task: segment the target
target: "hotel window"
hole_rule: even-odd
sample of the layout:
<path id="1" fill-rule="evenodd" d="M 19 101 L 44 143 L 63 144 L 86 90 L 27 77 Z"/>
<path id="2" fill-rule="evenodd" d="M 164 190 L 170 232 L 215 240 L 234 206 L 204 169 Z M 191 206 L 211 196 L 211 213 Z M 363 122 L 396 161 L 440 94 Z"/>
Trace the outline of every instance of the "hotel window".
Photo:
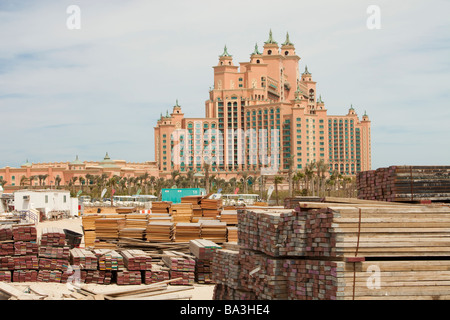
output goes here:
<path id="1" fill-rule="evenodd" d="M 45 203 L 48 203 L 48 195 L 45 195 Z"/>

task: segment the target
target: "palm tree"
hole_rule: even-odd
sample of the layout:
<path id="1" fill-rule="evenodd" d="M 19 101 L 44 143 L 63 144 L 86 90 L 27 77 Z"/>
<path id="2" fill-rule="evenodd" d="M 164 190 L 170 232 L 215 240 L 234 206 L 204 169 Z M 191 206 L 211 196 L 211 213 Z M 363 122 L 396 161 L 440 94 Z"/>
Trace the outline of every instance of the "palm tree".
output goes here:
<path id="1" fill-rule="evenodd" d="M 29 183 L 29 178 L 27 178 L 24 174 L 21 178 L 20 182 L 20 186 L 23 186 L 27 183 Z"/>
<path id="2" fill-rule="evenodd" d="M 309 191 L 310 183 L 312 184 L 313 196 L 314 194 L 314 176 L 315 162 L 309 162 L 305 167 L 306 185 L 307 193 L 308 195 Z"/>
<path id="3" fill-rule="evenodd" d="M 205 173 L 204 179 L 205 183 L 206 194 L 209 194 L 209 178 L 210 164 L 208 163 L 204 163 L 204 166 L 203 166 Z"/>
<path id="4" fill-rule="evenodd" d="M 86 181 L 87 180 L 83 177 L 81 176 L 77 179 L 79 179 L 80 185 L 80 190 L 83 191 L 83 187 Z"/>
<path id="5" fill-rule="evenodd" d="M 5 187 L 3 186 L 6 185 L 8 182 L 2 178 L 0 178 L 0 185 L 3 187 L 1 188 Z"/>
<path id="6" fill-rule="evenodd" d="M 317 190 L 317 195 L 320 196 L 320 190 L 325 187 L 324 186 L 325 178 L 325 174 L 328 170 L 329 166 L 323 159 L 320 159 L 316 164 L 318 181 Z"/>
<path id="7" fill-rule="evenodd" d="M 245 171 L 241 172 L 241 178 L 242 176 L 241 180 L 243 187 L 243 192 L 244 194 L 248 193 L 247 189 L 248 185 L 248 178 L 249 174 L 248 171 Z"/>
<path id="8" fill-rule="evenodd" d="M 294 161 L 294 157 L 292 154 L 288 160 L 288 174 L 289 192 L 289 197 L 292 197 L 293 195 L 293 169 Z"/>
<path id="9" fill-rule="evenodd" d="M 55 185 L 58 190 L 60 188 L 60 184 L 62 180 L 62 179 L 59 175 L 55 177 Z"/>
<path id="10" fill-rule="evenodd" d="M 278 187 L 279 184 L 283 182 L 284 178 L 281 176 L 275 176 L 274 179 L 275 189 L 276 199 L 276 203 L 278 207 L 279 204 Z"/>

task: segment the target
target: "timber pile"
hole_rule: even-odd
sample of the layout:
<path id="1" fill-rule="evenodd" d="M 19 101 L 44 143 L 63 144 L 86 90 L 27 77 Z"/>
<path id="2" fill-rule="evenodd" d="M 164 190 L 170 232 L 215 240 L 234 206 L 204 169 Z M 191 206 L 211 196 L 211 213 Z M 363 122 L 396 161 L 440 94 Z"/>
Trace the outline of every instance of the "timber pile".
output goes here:
<path id="1" fill-rule="evenodd" d="M 107 239 L 117 239 L 119 236 L 119 230 L 125 227 L 125 218 L 114 218 L 108 217 L 110 218 L 99 218 L 95 220 L 95 225 L 96 239 L 102 240 Z"/>
<path id="2" fill-rule="evenodd" d="M 112 271 L 108 270 L 86 270 L 85 273 L 84 283 L 88 284 L 92 283 L 97 284 L 108 284 L 112 283 L 113 274 Z M 81 282 L 83 283 L 83 276 Z"/>
<path id="3" fill-rule="evenodd" d="M 298 206 L 300 202 L 321 202 L 325 199 L 319 197 L 313 196 L 299 196 L 295 197 L 289 197 L 284 199 L 284 208 L 290 209 L 294 209 Z"/>
<path id="4" fill-rule="evenodd" d="M 152 260 L 151 256 L 146 253 L 142 250 L 124 250 L 119 253 L 123 256 L 124 266 L 130 271 L 151 270 L 152 264 Z"/>
<path id="5" fill-rule="evenodd" d="M 119 285 L 138 285 L 142 284 L 142 279 L 141 272 L 139 271 L 119 270 L 121 271 L 117 271 L 116 276 L 116 283 Z"/>
<path id="6" fill-rule="evenodd" d="M 384 168 L 380 168 L 376 170 L 365 171 L 358 174 L 356 180 L 359 199 L 402 202 L 439 201 L 450 201 L 450 166 L 391 166 Z"/>
<path id="7" fill-rule="evenodd" d="M 117 270 L 121 270 L 125 269 L 125 268 L 122 255 L 120 255 L 117 251 L 108 249 L 96 249 L 92 251 L 96 256 L 98 260 L 98 270 L 103 271 Z"/>
<path id="8" fill-rule="evenodd" d="M 0 241 L 6 241 L 13 240 L 12 226 L 10 225 L 0 225 Z"/>
<path id="9" fill-rule="evenodd" d="M 200 238 L 207 240 L 214 241 L 212 242 L 222 243 L 227 241 L 226 236 L 227 238 L 227 225 L 225 222 L 221 222 L 217 220 L 199 220 L 200 228 Z"/>
<path id="10" fill-rule="evenodd" d="M 10 282 L 12 281 L 11 272 L 12 271 L 0 271 L 0 282 Z"/>
<path id="11" fill-rule="evenodd" d="M 212 241 L 203 239 L 197 239 L 195 240 L 189 240 L 189 249 L 191 253 L 195 256 L 195 281 L 199 283 L 212 283 L 212 261 L 214 252 L 218 249 L 223 248 Z"/>
<path id="12" fill-rule="evenodd" d="M 200 203 L 203 197 L 204 196 L 186 196 L 181 198 L 181 203 L 190 203 L 192 206 L 192 213 L 191 222 L 198 222 L 199 219 L 202 218 L 203 214 L 202 208 Z"/>
<path id="13" fill-rule="evenodd" d="M 173 241 L 175 224 L 172 222 L 159 222 L 149 221 L 149 222 L 146 229 L 146 234 L 145 236 L 147 241 L 154 242 L 169 242 Z"/>
<path id="14" fill-rule="evenodd" d="M 271 211 L 250 209 L 239 212 L 241 227 L 238 239 L 239 251 L 220 249 L 215 252 L 212 268 L 216 285 L 213 299 L 232 299 L 250 297 L 257 299 L 299 299 L 303 300 L 322 299 L 448 299 L 450 295 L 450 283 L 448 279 L 450 263 L 448 259 L 450 251 L 450 208 L 445 206 L 402 205 L 358 200 L 353 203 L 318 203 L 310 202 L 300 203 L 298 208 L 289 213 L 276 209 Z M 287 243 L 299 243 L 295 249 L 277 250 L 277 242 L 284 249 Z M 284 230 L 290 230 L 291 238 L 284 239 Z"/>
<path id="15" fill-rule="evenodd" d="M 118 239 L 125 238 L 130 238 L 144 240 L 145 238 L 146 227 L 142 228 L 136 228 L 138 227 L 133 228 L 131 227 L 127 227 L 120 230 L 119 231 Z"/>
<path id="16" fill-rule="evenodd" d="M 60 259 L 59 259 L 39 258 L 39 270 L 56 270 L 65 271 L 68 269 L 69 265 L 67 260 L 61 259 Z"/>
<path id="17" fill-rule="evenodd" d="M 37 282 L 38 276 L 38 271 L 36 270 L 15 270 L 14 272 L 13 270 L 12 281 L 13 282 Z"/>
<path id="18" fill-rule="evenodd" d="M 11 242 L 7 242 L 9 243 L 0 243 L 0 256 L 10 256 L 14 255 L 15 248 L 15 244 Z"/>
<path id="19" fill-rule="evenodd" d="M 40 240 L 40 245 L 47 246 L 64 246 L 66 243 L 66 236 L 63 230 L 59 228 L 51 227 L 44 227 L 41 233 Z"/>
<path id="20" fill-rule="evenodd" d="M 201 227 L 200 223 L 182 223 L 180 222 L 175 224 L 175 231 L 173 239 L 174 242 L 187 242 L 192 239 L 196 239 L 200 238 L 201 228 Z"/>
<path id="21" fill-rule="evenodd" d="M 37 239 L 37 233 L 36 228 L 34 224 L 24 224 L 20 225 L 13 225 L 12 228 L 13 240 L 16 241 L 36 241 Z"/>
<path id="22" fill-rule="evenodd" d="M 98 259 L 96 255 L 92 252 L 89 250 L 84 249 L 80 248 L 74 248 L 70 250 L 70 264 L 73 266 L 78 266 L 80 269 L 85 270 L 97 270 L 98 264 Z"/>
<path id="23" fill-rule="evenodd" d="M 212 199 L 202 198 L 200 204 L 202 211 L 202 216 L 204 217 L 217 218 L 220 214 L 222 207 L 222 199 Z"/>
<path id="24" fill-rule="evenodd" d="M 70 256 L 70 247 L 68 246 L 61 247 L 51 246 L 39 246 L 39 257 L 46 258 L 60 259 L 69 260 Z"/>
<path id="25" fill-rule="evenodd" d="M 222 210 L 219 218 L 221 222 L 225 222 L 227 225 L 231 225 L 234 226 L 238 224 L 237 211 L 238 210 Z"/>
<path id="26" fill-rule="evenodd" d="M 146 228 L 146 227 L 148 223 L 148 215 L 146 214 L 126 214 L 125 217 L 125 228 Z"/>
<path id="27" fill-rule="evenodd" d="M 148 214 L 148 223 L 155 222 L 170 222 L 172 221 L 172 217 L 167 213 L 150 213 L 152 214 Z"/>
<path id="28" fill-rule="evenodd" d="M 152 204 L 152 213 L 164 213 L 168 214 L 169 212 L 170 207 L 172 203 L 173 202 L 163 201 L 153 201 Z"/>
<path id="29" fill-rule="evenodd" d="M 37 278 L 37 282 L 52 282 L 59 283 L 61 282 L 62 272 L 57 270 L 39 270 Z"/>
<path id="30" fill-rule="evenodd" d="M 16 255 L 35 255 L 39 254 L 39 246 L 38 244 L 34 242 L 20 241 L 15 241 L 13 245 L 13 254 Z"/>
<path id="31" fill-rule="evenodd" d="M 153 265 L 151 269 L 152 270 L 148 270 L 144 271 L 144 283 L 146 284 L 150 284 L 159 282 L 169 280 L 170 278 L 169 270 L 164 268 L 161 266 L 157 265 Z"/>
<path id="32" fill-rule="evenodd" d="M 238 240 L 238 227 L 232 226 L 227 226 L 227 242 L 237 242 Z"/>
<path id="33" fill-rule="evenodd" d="M 82 217 L 82 225 L 84 233 L 84 239 L 85 247 L 94 247 L 95 242 L 96 238 L 95 225 L 95 221 L 100 218 L 104 218 L 106 216 L 103 214 L 84 214 Z"/>
<path id="34" fill-rule="evenodd" d="M 116 213 L 121 214 L 128 214 L 132 213 L 136 211 L 136 208 L 132 207 L 119 207 L 115 209 Z"/>
<path id="35" fill-rule="evenodd" d="M 191 222 L 192 217 L 193 213 L 192 204 L 188 203 L 182 203 L 178 204 L 172 204 L 169 209 L 169 214 L 170 214 L 172 218 L 172 222 L 176 223 L 179 222 L 184 222 L 186 223 Z"/>
<path id="36" fill-rule="evenodd" d="M 170 280 L 171 279 L 181 278 L 177 281 L 172 282 L 173 285 L 193 285 L 195 280 L 195 260 L 191 257 L 187 255 L 180 252 L 166 250 L 168 251 L 163 251 L 164 257 L 163 255 L 162 260 L 169 269 Z"/>

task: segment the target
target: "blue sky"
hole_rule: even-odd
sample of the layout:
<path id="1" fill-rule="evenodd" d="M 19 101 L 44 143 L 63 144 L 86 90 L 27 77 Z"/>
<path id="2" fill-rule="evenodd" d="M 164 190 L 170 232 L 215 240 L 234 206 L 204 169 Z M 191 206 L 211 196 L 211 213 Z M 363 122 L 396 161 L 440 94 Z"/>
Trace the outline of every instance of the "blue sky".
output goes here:
<path id="1" fill-rule="evenodd" d="M 299 57 L 301 70 L 307 65 L 330 114 L 345 114 L 351 104 L 360 116 L 366 111 L 372 122 L 372 169 L 393 165 L 448 165 L 450 161 L 450 18 L 450 1 L 373 1 L 357 0 L 329 1 L 234 1 L 179 1 L 127 0 L 15 1 L 1 0 L 0 5 L 0 95 L 1 147 L 0 166 L 18 167 L 27 160 L 33 162 L 72 161 L 78 155 L 81 160 L 101 160 L 107 151 L 112 158 L 136 162 L 154 161 L 153 128 L 159 115 L 171 109 L 177 98 L 187 117 L 203 117 L 209 88 L 213 85 L 213 68 L 225 44 L 236 63 L 248 61 L 256 42 L 261 48 L 271 28 L 275 40 L 282 43 L 287 31 Z M 81 8 L 81 30 L 69 30 L 66 25 L 67 7 L 75 4 Z M 371 30 L 366 27 L 368 5 L 378 5 L 381 11 L 381 29 Z"/>

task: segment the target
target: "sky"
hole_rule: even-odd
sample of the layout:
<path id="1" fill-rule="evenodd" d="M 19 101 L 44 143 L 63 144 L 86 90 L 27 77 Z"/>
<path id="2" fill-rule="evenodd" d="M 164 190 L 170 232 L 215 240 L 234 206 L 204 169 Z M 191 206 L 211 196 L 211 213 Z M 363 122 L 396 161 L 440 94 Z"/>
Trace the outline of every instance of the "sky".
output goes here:
<path id="1" fill-rule="evenodd" d="M 186 117 L 203 117 L 209 88 L 213 86 L 213 68 L 226 45 L 236 64 L 248 61 L 256 43 L 261 49 L 271 29 L 274 41 L 284 42 L 287 31 L 300 57 L 300 72 L 307 66 L 330 115 L 344 115 L 352 105 L 360 117 L 366 112 L 371 121 L 372 155 L 372 169 L 394 165 L 450 165 L 450 18 L 450 0 L 415 1 L 345 0 L 337 1 L 263 0 L 225 1 L 83 0 L 42 0 L 38 1 L 0 0 L 0 167 L 18 167 L 27 161 L 35 163 L 73 161 L 78 154 L 79 160 L 100 161 L 108 151 L 110 158 L 134 162 L 155 161 L 153 129 L 160 114 L 172 109 L 177 99 Z M 368 9 L 372 4 L 379 9 L 379 28 L 370 28 L 375 12 Z M 79 7 L 79 16 L 69 9 L 73 4 Z M 79 21 L 79 29 L 69 28 Z"/>

